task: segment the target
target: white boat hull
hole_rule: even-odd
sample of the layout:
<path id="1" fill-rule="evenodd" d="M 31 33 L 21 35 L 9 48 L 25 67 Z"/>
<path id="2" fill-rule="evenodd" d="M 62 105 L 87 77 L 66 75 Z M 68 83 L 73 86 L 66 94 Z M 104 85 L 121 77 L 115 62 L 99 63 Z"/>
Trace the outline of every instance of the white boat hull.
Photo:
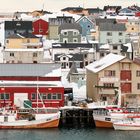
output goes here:
<path id="1" fill-rule="evenodd" d="M 39 116 L 38 115 L 37 119 L 29 121 L 30 120 L 18 120 L 7 122 L 0 122 L 0 128 L 9 129 L 14 129 L 12 128 L 19 129 L 31 129 L 36 128 L 34 129 L 43 128 L 58 127 L 59 123 L 60 115 L 60 113 L 55 113 L 53 114 L 38 114 Z M 39 118 L 40 116 L 40 120 Z"/>
<path id="2" fill-rule="evenodd" d="M 140 130 L 140 124 L 129 123 L 125 124 L 114 123 L 113 126 L 115 130 Z"/>

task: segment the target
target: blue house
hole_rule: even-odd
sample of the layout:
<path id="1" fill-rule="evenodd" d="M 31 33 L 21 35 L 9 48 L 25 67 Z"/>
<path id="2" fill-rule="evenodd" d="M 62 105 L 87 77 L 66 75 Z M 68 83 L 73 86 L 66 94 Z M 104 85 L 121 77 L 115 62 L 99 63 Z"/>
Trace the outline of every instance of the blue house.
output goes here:
<path id="1" fill-rule="evenodd" d="M 82 36 L 86 37 L 90 35 L 91 35 L 91 31 L 95 30 L 95 19 L 89 16 L 88 17 L 86 16 L 82 16 L 78 21 L 77 19 L 77 23 L 79 23 L 82 28 Z"/>

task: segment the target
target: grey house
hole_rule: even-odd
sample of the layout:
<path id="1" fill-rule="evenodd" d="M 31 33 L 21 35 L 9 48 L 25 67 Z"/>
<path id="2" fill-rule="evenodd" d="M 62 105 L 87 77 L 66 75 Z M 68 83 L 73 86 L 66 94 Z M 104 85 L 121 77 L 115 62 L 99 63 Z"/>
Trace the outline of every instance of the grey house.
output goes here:
<path id="1" fill-rule="evenodd" d="M 68 23 L 74 23 L 75 21 L 75 19 L 71 16 L 66 16 L 62 15 L 64 16 L 58 16 L 55 18 L 56 17 L 52 18 L 53 17 L 49 18 L 49 39 L 54 39 L 58 40 L 59 39 L 58 30 L 58 29 L 61 24 Z"/>
<path id="2" fill-rule="evenodd" d="M 58 30 L 59 35 L 59 39 L 60 43 L 80 43 L 81 41 L 82 27 L 77 23 L 63 23 L 65 24 L 61 24 L 59 27 L 59 32 Z"/>
<path id="3" fill-rule="evenodd" d="M 77 68 L 84 68 L 88 63 L 86 59 L 87 55 L 86 53 L 76 53 L 74 54 L 55 54 L 54 59 L 54 61 L 61 64 L 61 68 L 66 69 L 67 68 L 71 68 L 71 67 L 74 61 Z"/>
<path id="4" fill-rule="evenodd" d="M 126 38 L 126 29 L 125 24 L 121 23 L 115 23 L 117 22 L 112 23 L 108 23 L 107 22 L 99 24 L 99 42 L 102 44 L 108 44 L 106 43 L 111 44 L 125 44 L 127 39 Z"/>

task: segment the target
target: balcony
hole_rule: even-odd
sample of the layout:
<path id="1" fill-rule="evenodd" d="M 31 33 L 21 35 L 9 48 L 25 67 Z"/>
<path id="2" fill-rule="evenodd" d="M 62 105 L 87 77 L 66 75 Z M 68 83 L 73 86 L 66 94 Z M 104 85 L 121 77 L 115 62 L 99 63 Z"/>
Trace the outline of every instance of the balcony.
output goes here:
<path id="1" fill-rule="evenodd" d="M 119 78 L 115 77 L 102 77 L 104 78 L 100 78 L 99 82 L 114 82 L 112 83 L 116 82 L 119 82 Z"/>

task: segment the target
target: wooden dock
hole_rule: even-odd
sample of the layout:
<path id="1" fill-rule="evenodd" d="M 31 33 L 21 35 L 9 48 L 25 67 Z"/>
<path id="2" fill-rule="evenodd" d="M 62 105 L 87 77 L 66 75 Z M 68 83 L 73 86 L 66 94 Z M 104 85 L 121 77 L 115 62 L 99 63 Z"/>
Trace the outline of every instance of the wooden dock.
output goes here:
<path id="1" fill-rule="evenodd" d="M 73 127 L 95 127 L 95 125 L 93 117 L 93 109 L 85 108 L 63 108 L 59 110 L 61 111 L 60 123 L 59 126 L 62 127 L 70 126 Z"/>

